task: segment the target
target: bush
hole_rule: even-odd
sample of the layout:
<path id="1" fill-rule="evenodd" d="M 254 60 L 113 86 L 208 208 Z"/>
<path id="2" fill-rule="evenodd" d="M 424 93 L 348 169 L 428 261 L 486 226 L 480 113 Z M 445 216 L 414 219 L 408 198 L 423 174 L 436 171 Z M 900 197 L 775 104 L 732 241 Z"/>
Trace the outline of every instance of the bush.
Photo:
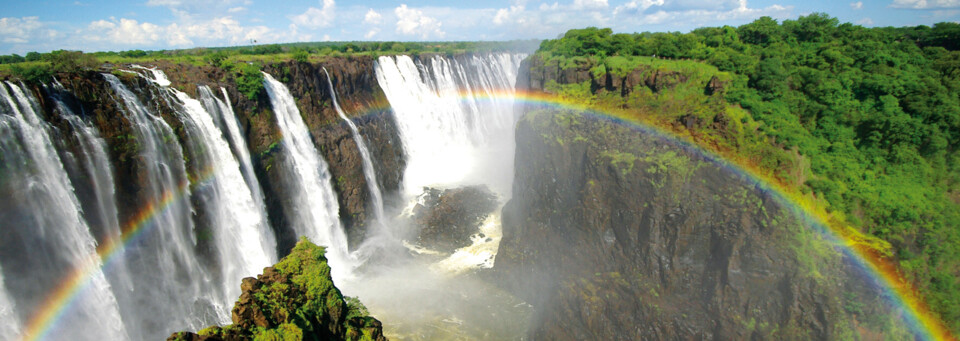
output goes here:
<path id="1" fill-rule="evenodd" d="M 236 69 L 236 82 L 238 90 L 251 100 L 256 100 L 257 98 L 264 89 L 263 80 L 263 76 L 258 65 L 251 63 L 241 63 Z"/>

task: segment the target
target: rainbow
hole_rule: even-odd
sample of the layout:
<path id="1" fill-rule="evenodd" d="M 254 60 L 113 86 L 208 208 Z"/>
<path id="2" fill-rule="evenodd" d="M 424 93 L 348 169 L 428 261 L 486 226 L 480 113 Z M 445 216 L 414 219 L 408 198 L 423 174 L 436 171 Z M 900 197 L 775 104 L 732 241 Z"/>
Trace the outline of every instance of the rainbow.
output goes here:
<path id="1" fill-rule="evenodd" d="M 199 172 L 196 178 L 190 183 L 182 183 L 174 190 L 168 190 L 161 194 L 156 202 L 149 203 L 136 214 L 121 228 L 122 237 L 107 239 L 97 246 L 97 251 L 79 263 L 88 265 L 75 268 L 61 280 L 61 281 L 42 302 L 37 310 L 25 324 L 22 333 L 22 340 L 45 340 L 50 331 L 54 330 L 57 323 L 70 309 L 87 287 L 91 284 L 95 274 L 108 268 L 117 261 L 127 248 L 135 242 L 142 239 L 145 234 L 156 226 L 156 217 L 167 210 L 173 203 L 187 195 L 191 187 L 198 187 L 212 180 L 216 170 L 212 167 L 207 167 Z"/>
<path id="2" fill-rule="evenodd" d="M 606 120 L 616 124 L 626 125 L 641 133 L 653 135 L 674 143 L 687 151 L 703 156 L 708 160 L 749 180 L 791 210 L 824 239 L 830 245 L 843 254 L 870 282 L 881 290 L 893 311 L 900 313 L 900 317 L 918 340 L 956 340 L 944 323 L 929 308 L 918 291 L 902 274 L 899 268 L 891 259 L 886 242 L 864 235 L 840 217 L 829 214 L 823 205 L 817 203 L 780 181 L 771 174 L 745 160 L 737 160 L 734 155 L 723 155 L 700 146 L 689 138 L 660 126 L 652 119 L 646 121 L 623 110 L 600 110 L 562 97 L 541 92 L 523 91 L 495 91 L 491 92 L 458 92 L 440 93 L 439 96 L 455 96 L 462 101 L 502 101 L 512 99 L 515 104 L 548 107 L 577 111 L 594 118 Z M 387 106 L 367 107 L 360 115 L 379 114 L 390 108 Z"/>
<path id="3" fill-rule="evenodd" d="M 650 134 L 675 142 L 680 147 L 699 154 L 721 166 L 741 175 L 794 211 L 828 242 L 837 249 L 885 293 L 885 298 L 907 325 L 915 338 L 925 340 L 956 340 L 940 319 L 931 312 L 914 286 L 907 280 L 885 252 L 870 244 L 870 237 L 865 236 L 838 217 L 830 214 L 821 206 L 747 161 L 736 162 L 736 158 L 731 155 L 724 159 L 720 153 L 707 150 L 680 134 L 616 110 L 602 111 L 556 96 L 539 92 L 509 91 L 448 93 L 442 96 L 455 96 L 463 101 L 510 100 L 517 104 L 527 104 L 579 111 L 591 117 L 629 126 L 641 133 Z M 76 268 L 47 296 L 35 314 L 26 323 L 23 334 L 25 340 L 44 339 L 89 284 L 93 275 L 111 265 L 132 242 L 140 238 L 155 225 L 155 217 L 188 192 L 188 184 L 183 184 L 175 191 L 164 193 L 158 202 L 147 205 L 124 226 L 122 238 L 104 242 L 85 264 L 100 265 Z M 377 115 L 389 112 L 390 106 L 386 101 L 376 101 L 351 116 Z M 195 185 L 209 180 L 213 175 L 212 170 L 207 170 L 194 181 Z"/>
<path id="4" fill-rule="evenodd" d="M 680 148 L 703 156 L 708 160 L 749 180 L 791 210 L 824 238 L 827 243 L 839 251 L 875 285 L 881 290 L 893 310 L 900 312 L 900 317 L 907 325 L 915 338 L 925 340 L 956 340 L 944 323 L 928 307 L 917 290 L 903 275 L 884 248 L 878 247 L 876 239 L 864 235 L 837 216 L 829 214 L 823 206 L 817 204 L 794 189 L 781 182 L 772 175 L 747 162 L 733 162 L 734 156 L 724 158 L 718 153 L 706 149 L 680 134 L 671 131 L 652 122 L 644 122 L 642 117 L 632 116 L 625 112 L 601 111 L 560 97 L 539 92 L 518 91 L 512 95 L 516 103 L 550 107 L 579 111 L 589 116 L 628 126 L 641 133 L 659 137 L 677 144 Z M 497 98 L 501 99 L 512 94 L 505 92 L 501 93 L 479 94 L 475 93 L 470 95 L 473 99 Z"/>

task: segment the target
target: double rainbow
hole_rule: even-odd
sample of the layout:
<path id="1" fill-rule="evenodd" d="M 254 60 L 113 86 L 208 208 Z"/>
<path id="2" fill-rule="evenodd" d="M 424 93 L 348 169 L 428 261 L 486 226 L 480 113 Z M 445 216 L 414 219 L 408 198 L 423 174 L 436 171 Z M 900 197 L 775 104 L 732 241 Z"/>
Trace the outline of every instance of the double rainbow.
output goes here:
<path id="1" fill-rule="evenodd" d="M 913 285 L 902 276 L 896 264 L 880 252 L 863 242 L 863 236 L 840 219 L 827 213 L 825 209 L 779 181 L 771 175 L 748 163 L 732 161 L 698 146 L 682 136 L 650 123 L 627 117 L 621 113 L 596 111 L 586 106 L 555 96 L 538 92 L 501 91 L 448 94 L 464 100 L 475 101 L 498 101 L 511 100 L 518 104 L 529 104 L 587 112 L 589 115 L 632 127 L 640 133 L 651 134 L 676 142 L 682 147 L 700 154 L 749 179 L 782 203 L 794 210 L 829 243 L 842 253 L 872 281 L 880 287 L 894 311 L 898 311 L 915 338 L 925 340 L 956 340 L 942 321 L 931 312 Z M 90 283 L 93 274 L 109 267 L 122 251 L 156 225 L 155 218 L 186 193 L 188 186 L 182 185 L 177 191 L 164 193 L 158 202 L 147 205 L 124 226 L 122 238 L 107 241 L 98 247 L 94 262 L 86 262 L 102 266 L 73 269 L 48 296 L 34 315 L 28 321 L 23 332 L 25 340 L 43 339 L 57 325 L 57 321 L 69 311 L 72 304 Z M 387 103 L 366 108 L 362 115 L 373 115 L 389 112 Z M 206 171 L 195 183 L 209 180 L 214 172 Z"/>

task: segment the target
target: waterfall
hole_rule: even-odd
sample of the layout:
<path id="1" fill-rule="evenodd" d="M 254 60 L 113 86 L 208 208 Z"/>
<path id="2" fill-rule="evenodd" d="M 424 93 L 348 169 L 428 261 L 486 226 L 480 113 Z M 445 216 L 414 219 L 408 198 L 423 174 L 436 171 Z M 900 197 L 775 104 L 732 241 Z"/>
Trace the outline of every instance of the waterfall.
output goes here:
<path id="1" fill-rule="evenodd" d="M 240 125 L 237 120 L 228 96 L 226 90 L 221 87 L 221 92 L 225 100 L 221 100 L 215 96 L 209 87 L 205 86 L 199 86 L 198 91 L 205 108 L 213 115 L 215 121 L 222 131 L 226 133 L 231 148 L 240 164 L 241 171 L 255 202 L 259 204 L 259 209 L 263 217 L 267 216 L 264 204 L 264 197 L 258 180 L 255 175 L 247 145 L 240 129 Z"/>
<path id="2" fill-rule="evenodd" d="M 377 180 L 375 170 L 369 150 L 355 123 L 350 120 L 345 114 L 339 105 L 335 91 L 329 74 L 325 68 L 323 68 L 331 95 L 335 110 L 342 119 L 347 123 L 351 130 L 353 138 L 361 154 L 363 171 L 374 209 L 374 217 L 378 225 L 382 225 L 384 214 L 382 194 Z"/>
<path id="3" fill-rule="evenodd" d="M 55 105 L 55 109 L 68 124 L 73 133 L 71 141 L 79 147 L 76 156 L 69 153 L 75 174 L 70 177 L 78 196 L 85 195 L 91 200 L 82 200 L 83 215 L 91 229 L 96 240 L 101 244 L 122 243 L 122 232 L 118 216 L 113 169 L 108 158 L 106 143 L 100 136 L 97 130 L 82 119 L 65 103 L 66 89 L 55 79 L 51 88 L 45 86 Z M 119 255 L 113 257 L 111 269 L 106 275 L 114 290 L 128 291 L 133 289 L 133 282 L 123 256 L 122 248 L 117 251 Z"/>
<path id="4" fill-rule="evenodd" d="M 114 75 L 102 74 L 119 98 L 116 102 L 123 116 L 130 122 L 134 141 L 125 142 L 125 146 L 136 149 L 138 157 L 136 173 L 140 178 L 139 203 L 129 203 L 142 209 L 136 215 L 148 218 L 130 227 L 142 235 L 127 247 L 126 258 L 132 277 L 136 279 L 135 290 L 120 295 L 128 329 L 142 331 L 142 339 L 155 339 L 168 336 L 171 331 L 189 328 L 201 328 L 210 323 L 223 320 L 216 311 L 220 309 L 204 295 L 213 290 L 209 273 L 200 264 L 201 255 L 197 252 L 190 200 L 191 193 L 181 147 L 172 129 L 159 115 L 152 112 Z"/>
<path id="5" fill-rule="evenodd" d="M 16 313 L 16 306 L 4 284 L 3 271 L 2 267 L 0 267 L 0 335 L 3 335 L 12 339 L 18 339 L 21 335 L 19 318 Z"/>
<path id="6" fill-rule="evenodd" d="M 292 222 L 293 228 L 298 236 L 305 236 L 317 244 L 327 247 L 326 255 L 332 268 L 332 274 L 335 282 L 339 283 L 351 273 L 356 260 L 348 253 L 346 237 L 339 219 L 339 207 L 336 194 L 332 187 L 331 178 L 327 165 L 316 149 L 294 100 L 287 87 L 264 72 L 264 84 L 283 138 L 282 142 L 286 176 L 298 185 L 292 187 L 292 207 L 287 210 Z"/>
<path id="7" fill-rule="evenodd" d="M 415 61 L 409 56 L 379 57 L 376 64 L 377 79 L 394 111 L 407 157 L 407 167 L 404 174 L 404 196 L 411 198 L 419 194 L 424 186 L 450 187 L 459 185 L 486 184 L 505 197 L 509 195 L 512 184 L 515 116 L 513 112 L 513 94 L 519 65 L 524 56 L 516 54 L 468 55 L 461 58 L 432 57 L 427 60 Z"/>
<path id="8" fill-rule="evenodd" d="M 172 96 L 171 106 L 184 124 L 187 135 L 187 142 L 196 178 L 193 183 L 193 196 L 203 214 L 203 224 L 198 227 L 198 235 L 211 239 L 209 243 L 216 259 L 207 259 L 217 271 L 221 294 L 219 299 L 210 298 L 216 304 L 221 323 L 230 323 L 229 311 L 240 292 L 238 284 L 243 278 L 256 275 L 265 267 L 276 262 L 275 252 L 276 244 L 260 203 L 256 202 L 240 170 L 240 166 L 222 132 L 214 123 L 210 113 L 206 111 L 201 102 L 176 89 L 168 87 L 170 83 L 162 71 L 151 68 L 152 80 L 159 86 L 161 91 Z"/>
<path id="9" fill-rule="evenodd" d="M 17 200 L 4 200 L 0 207 L 0 219 L 7 227 L 0 242 L 0 259 L 6 293 L 0 291 L 0 300 L 10 300 L 17 309 L 15 319 L 25 321 L 48 308 L 43 301 L 64 281 L 79 273 L 91 275 L 85 291 L 78 296 L 69 313 L 61 316 L 49 335 L 58 339 L 129 339 L 117 301 L 101 269 L 100 259 L 96 252 L 96 242 L 82 216 L 81 208 L 67 174 L 51 140 L 51 129 L 37 117 L 35 109 L 39 107 L 28 89 L 8 82 L 0 85 L 0 146 L 0 196 Z"/>

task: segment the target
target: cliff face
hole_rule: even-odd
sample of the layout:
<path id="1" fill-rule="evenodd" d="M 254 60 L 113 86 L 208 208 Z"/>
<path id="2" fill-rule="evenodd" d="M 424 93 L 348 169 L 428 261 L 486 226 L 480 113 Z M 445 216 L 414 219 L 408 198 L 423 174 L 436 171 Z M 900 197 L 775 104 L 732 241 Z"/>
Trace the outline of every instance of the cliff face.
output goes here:
<path id="1" fill-rule="evenodd" d="M 381 190 L 388 195 L 398 189 L 405 163 L 404 156 L 396 125 L 382 91 L 376 81 L 372 59 L 368 57 L 329 58 L 318 64 L 290 61 L 266 65 L 263 70 L 288 86 L 309 129 L 317 149 L 328 163 L 338 197 L 341 217 L 353 248 L 362 239 L 369 220 L 368 212 L 369 195 L 362 167 L 362 160 L 349 128 L 334 110 L 323 67 L 329 71 L 340 103 L 347 115 L 353 118 L 370 150 Z M 174 86 L 197 99 L 197 85 L 209 85 L 219 97 L 221 86 L 226 90 L 246 140 L 255 170 L 263 188 L 269 219 L 276 230 L 281 254 L 285 254 L 297 242 L 287 223 L 283 200 L 291 197 L 284 192 L 290 184 L 285 184 L 280 171 L 284 164 L 280 158 L 283 145 L 269 99 L 264 91 L 256 99 L 250 100 L 238 90 L 232 73 L 212 66 L 200 66 L 159 61 L 153 65 L 164 71 Z M 89 119 L 96 127 L 108 145 L 111 162 L 116 171 L 117 197 L 119 202 L 139 203 L 143 176 L 137 160 L 137 147 L 129 140 L 132 135 L 131 126 L 120 113 L 116 95 L 99 72 L 89 72 L 82 74 L 61 75 L 59 79 L 67 91 L 61 94 L 49 88 L 33 87 L 48 120 L 64 129 L 70 129 L 53 108 L 51 96 L 61 96 L 74 112 Z M 148 81 L 130 74 L 116 73 L 122 82 L 163 118 L 175 131 L 180 142 L 187 139 L 181 124 L 167 102 L 156 91 L 151 91 Z M 120 221 L 130 221 L 142 205 L 120 205 Z"/>
<path id="2" fill-rule="evenodd" d="M 503 238 L 494 268 L 506 286 L 533 304 L 537 312 L 530 335 L 535 339 L 739 339 L 772 338 L 831 339 L 851 335 L 857 326 L 843 302 L 870 294 L 859 286 L 856 294 L 838 253 L 826 245 L 788 209 L 749 181 L 697 153 L 653 135 L 620 124 L 575 113 L 530 109 L 518 124 L 514 195 L 503 211 Z"/>
<path id="3" fill-rule="evenodd" d="M 304 240 L 297 243 L 290 254 L 273 267 L 266 267 L 263 274 L 243 279 L 241 286 L 242 293 L 232 310 L 232 325 L 211 327 L 197 332 L 178 332 L 170 336 L 167 340 L 245 340 L 254 339 L 277 340 L 348 340 L 385 341 L 380 321 L 368 315 L 365 307 L 355 299 L 343 297 L 330 276 L 330 269 L 324 256 L 324 249 Z"/>

